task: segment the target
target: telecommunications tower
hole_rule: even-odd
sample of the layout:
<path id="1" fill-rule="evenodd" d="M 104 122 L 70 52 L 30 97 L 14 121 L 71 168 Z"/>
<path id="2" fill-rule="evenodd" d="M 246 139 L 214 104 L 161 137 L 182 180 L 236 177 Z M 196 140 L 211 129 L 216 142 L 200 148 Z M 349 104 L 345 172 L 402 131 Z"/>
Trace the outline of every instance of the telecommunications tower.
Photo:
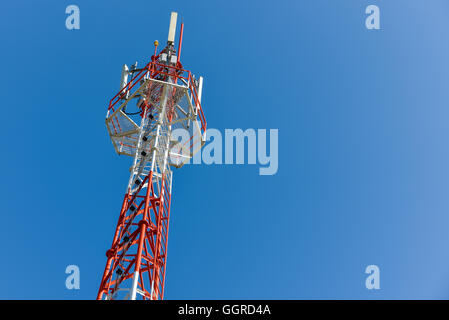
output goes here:
<path id="1" fill-rule="evenodd" d="M 174 48 L 177 13 L 172 11 L 170 22 L 167 45 L 158 53 L 158 42 L 154 41 L 155 50 L 150 62 L 140 69 L 136 63 L 129 67 L 125 64 L 122 70 L 120 90 L 110 101 L 106 117 L 106 125 L 115 150 L 118 154 L 130 156 L 134 158 L 127 187 L 111 247 L 106 253 L 107 261 L 98 293 L 97 299 L 163 299 L 167 256 L 167 243 L 169 226 L 172 183 L 172 167 L 180 167 L 191 159 L 201 148 L 205 141 L 206 121 L 200 104 L 203 80 L 201 76 L 197 79 L 190 71 L 185 70 L 180 62 L 180 57 L 184 24 L 181 24 L 178 48 Z M 181 130 L 187 138 L 180 141 L 176 138 Z"/>

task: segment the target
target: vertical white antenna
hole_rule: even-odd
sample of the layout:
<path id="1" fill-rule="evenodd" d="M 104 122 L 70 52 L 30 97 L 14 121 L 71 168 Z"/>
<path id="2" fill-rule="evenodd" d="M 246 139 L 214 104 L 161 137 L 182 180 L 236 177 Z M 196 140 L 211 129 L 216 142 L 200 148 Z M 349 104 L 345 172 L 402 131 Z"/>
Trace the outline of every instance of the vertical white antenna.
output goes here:
<path id="1" fill-rule="evenodd" d="M 121 78 L 120 85 L 120 90 L 124 88 L 127 85 L 128 81 L 129 68 L 128 67 L 125 63 L 122 68 Z"/>
<path id="2" fill-rule="evenodd" d="M 175 39 L 176 28 L 177 18 L 177 12 L 171 12 L 170 25 L 169 27 L 168 42 L 174 43 Z"/>
<path id="3" fill-rule="evenodd" d="M 199 77 L 198 86 L 198 102 L 201 103 L 202 92 L 203 84 L 203 77 L 201 76 Z M 206 132 L 205 130 L 202 136 L 202 144 L 204 144 L 206 140 Z M 198 112 L 199 105 L 196 105 L 197 109 L 196 112 Z"/>
<path id="4" fill-rule="evenodd" d="M 199 77 L 198 86 L 198 100 L 200 104 L 201 102 L 202 93 L 203 81 L 203 77 L 201 76 Z"/>

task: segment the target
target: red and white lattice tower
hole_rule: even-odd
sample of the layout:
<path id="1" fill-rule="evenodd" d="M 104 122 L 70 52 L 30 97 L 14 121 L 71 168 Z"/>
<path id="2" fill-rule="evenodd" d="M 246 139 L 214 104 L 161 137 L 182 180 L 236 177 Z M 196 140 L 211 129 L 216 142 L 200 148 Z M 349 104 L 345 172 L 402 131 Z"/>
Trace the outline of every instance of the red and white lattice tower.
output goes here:
<path id="1" fill-rule="evenodd" d="M 177 51 L 174 45 L 176 27 L 177 13 L 172 11 L 167 44 L 158 54 L 158 44 L 155 40 L 155 51 L 149 63 L 142 68 L 138 68 L 136 63 L 130 67 L 123 65 L 120 91 L 110 101 L 106 118 L 106 125 L 114 147 L 118 154 L 134 157 L 129 181 L 111 247 L 106 253 L 107 262 L 96 299 L 163 299 L 167 256 L 167 241 L 169 226 L 172 183 L 172 167 L 181 167 L 201 148 L 205 140 L 206 123 L 201 106 L 202 77 L 196 79 L 191 72 L 183 69 L 180 59 L 183 29 L 182 23 Z M 176 129 L 182 129 L 189 133 L 189 139 L 180 142 L 171 135 Z"/>

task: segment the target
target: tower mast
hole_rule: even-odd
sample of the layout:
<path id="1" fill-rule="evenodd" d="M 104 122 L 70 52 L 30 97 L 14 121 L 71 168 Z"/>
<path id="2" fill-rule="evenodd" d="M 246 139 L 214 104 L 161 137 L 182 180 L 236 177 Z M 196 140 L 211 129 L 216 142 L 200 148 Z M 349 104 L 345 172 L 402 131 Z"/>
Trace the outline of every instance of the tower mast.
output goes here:
<path id="1" fill-rule="evenodd" d="M 175 40 L 177 13 L 172 11 L 170 22 L 167 45 L 157 54 L 158 44 L 155 40 L 155 53 L 144 67 L 139 69 L 136 63 L 129 68 L 123 65 L 120 90 L 110 101 L 106 117 L 106 126 L 117 154 L 132 156 L 134 159 L 129 180 L 111 246 L 106 252 L 107 260 L 96 299 L 163 299 L 166 270 L 167 250 L 173 175 L 172 167 L 181 167 L 190 160 L 205 142 L 206 123 L 201 106 L 202 76 L 197 80 L 190 71 L 184 70 L 179 60 L 182 40 L 183 23 L 177 52 L 174 44 Z M 189 139 L 178 141 L 179 130 L 188 134 Z"/>

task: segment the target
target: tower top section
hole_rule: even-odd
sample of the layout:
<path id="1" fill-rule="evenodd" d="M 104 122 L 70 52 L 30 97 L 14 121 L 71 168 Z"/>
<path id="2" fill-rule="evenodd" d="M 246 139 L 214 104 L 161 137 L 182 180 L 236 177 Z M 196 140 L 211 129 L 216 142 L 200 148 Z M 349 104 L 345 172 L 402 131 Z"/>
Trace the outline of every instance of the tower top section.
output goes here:
<path id="1" fill-rule="evenodd" d="M 184 23 L 180 24 L 179 45 L 175 49 L 175 38 L 177 19 L 177 13 L 172 11 L 170 20 L 167 44 L 163 49 L 159 50 L 159 42 L 154 41 L 155 51 L 149 62 L 143 68 L 138 68 L 137 62 L 129 67 L 124 64 L 122 71 L 119 92 L 110 100 L 106 117 L 107 129 L 115 149 L 118 154 L 135 157 L 140 138 L 144 129 L 143 123 L 150 124 L 156 121 L 156 116 L 165 108 L 163 120 L 171 132 L 180 128 L 183 132 L 177 131 L 173 136 L 189 136 L 188 142 L 182 142 L 174 139 L 170 141 L 170 165 L 179 167 L 186 163 L 204 145 L 206 137 L 206 122 L 201 104 L 203 78 L 194 76 L 192 72 L 185 69 L 180 60 Z"/>

